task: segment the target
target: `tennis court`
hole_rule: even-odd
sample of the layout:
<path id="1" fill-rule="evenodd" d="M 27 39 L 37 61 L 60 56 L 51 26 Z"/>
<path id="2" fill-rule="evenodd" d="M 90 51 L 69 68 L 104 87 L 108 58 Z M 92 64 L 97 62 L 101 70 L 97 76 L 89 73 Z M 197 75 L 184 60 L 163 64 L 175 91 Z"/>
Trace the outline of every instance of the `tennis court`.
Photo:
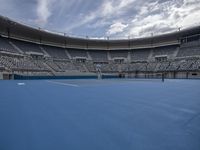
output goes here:
<path id="1" fill-rule="evenodd" d="M 200 80 L 165 80 L 164 83 L 159 80 L 111 79 L 101 80 L 89 79 L 85 80 L 81 79 L 75 80 L 54 80 L 0 81 L 0 150 L 200 150 Z"/>

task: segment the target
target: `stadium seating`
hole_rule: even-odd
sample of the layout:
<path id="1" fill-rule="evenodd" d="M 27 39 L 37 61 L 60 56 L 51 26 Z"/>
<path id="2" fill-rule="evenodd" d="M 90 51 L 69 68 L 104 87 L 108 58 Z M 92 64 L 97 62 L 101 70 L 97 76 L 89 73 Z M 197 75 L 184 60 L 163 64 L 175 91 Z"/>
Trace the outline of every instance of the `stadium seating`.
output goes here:
<path id="1" fill-rule="evenodd" d="M 125 51 L 121 50 L 120 51 L 118 50 L 114 51 L 110 51 L 110 54 L 111 58 L 126 58 L 127 60 L 128 55 L 128 51 L 124 50 Z"/>
<path id="2" fill-rule="evenodd" d="M 147 49 L 127 50 L 112 50 L 112 51 L 76 49 L 63 48 L 51 46 L 41 45 L 33 43 L 15 40 L 11 40 L 7 38 L 0 37 L 0 70 L 5 70 L 12 72 L 18 71 L 18 74 L 24 74 L 24 73 L 32 75 L 64 75 L 68 72 L 91 72 L 95 73 L 98 65 L 103 73 L 133 72 L 160 72 L 189 71 L 200 71 L 200 46 L 199 41 L 195 41 L 181 44 L 179 51 L 177 51 L 178 46 L 171 46 L 152 48 Z M 37 53 L 48 54 L 48 57 L 45 56 L 37 58 L 25 53 L 32 52 Z M 113 59 L 117 58 L 121 58 L 128 59 L 130 54 L 131 62 L 127 61 L 120 63 L 115 62 Z M 157 61 L 153 58 L 157 56 L 167 56 L 168 59 L 164 61 Z M 10 42 L 10 41 L 15 45 L 22 51 L 25 52 L 22 54 L 19 53 Z M 79 58 L 85 58 L 85 61 L 79 61 Z M 12 52 L 10 53 L 3 53 L 5 52 Z M 176 52 L 178 53 L 176 57 Z"/>
<path id="3" fill-rule="evenodd" d="M 0 37 L 0 51 L 4 51 L 8 52 L 17 53 L 17 50 L 9 43 L 10 41 L 6 38 Z"/>
<path id="4" fill-rule="evenodd" d="M 31 59 L 29 59 L 18 57 L 14 57 L 16 58 L 5 56 L 1 56 L 0 59 L 0 61 L 3 66 L 8 68 L 12 70 L 21 70 L 25 71 L 30 70 L 28 71 L 34 70 L 32 71 L 36 70 L 38 71 L 42 70 L 46 70 L 45 69 L 40 67 L 41 66 L 37 66 L 38 63 L 38 61 L 36 65 Z"/>
<path id="5" fill-rule="evenodd" d="M 21 50 L 25 53 L 26 52 L 30 52 L 43 53 L 41 50 L 40 46 L 37 44 L 29 42 L 22 41 L 16 40 L 12 40 L 12 43 L 15 45 Z"/>
<path id="6" fill-rule="evenodd" d="M 70 62 L 66 61 L 55 61 L 55 64 L 63 71 L 76 71 L 77 70 L 75 66 L 72 64 L 74 63 L 72 63 L 69 61 Z"/>
<path id="7" fill-rule="evenodd" d="M 63 48 L 48 46 L 42 46 L 42 47 L 52 58 L 61 59 L 69 59 L 69 58 L 65 52 L 65 49 Z"/>
<path id="8" fill-rule="evenodd" d="M 165 55 L 171 57 L 174 53 L 177 47 L 178 46 L 165 46 L 167 47 L 162 47 L 154 48 L 153 51 L 153 56 L 160 56 Z"/>
<path id="9" fill-rule="evenodd" d="M 182 44 L 181 46 L 177 57 L 185 57 L 196 56 L 200 56 L 200 41 L 192 41 L 194 42 L 190 42 Z"/>
<path id="10" fill-rule="evenodd" d="M 150 54 L 150 50 L 148 49 L 140 49 L 136 50 L 132 50 L 131 53 L 131 60 L 134 61 L 146 61 L 148 58 Z"/>
<path id="11" fill-rule="evenodd" d="M 93 61 L 96 62 L 108 62 L 108 56 L 106 51 L 97 50 L 99 51 L 95 50 L 97 51 L 93 50 L 90 50 L 92 51 L 89 51 L 90 56 L 91 56 Z"/>
<path id="12" fill-rule="evenodd" d="M 72 58 L 87 58 L 87 55 L 86 50 L 82 50 L 72 49 L 67 49 Z"/>
<path id="13" fill-rule="evenodd" d="M 158 65 L 156 69 L 156 71 L 161 71 L 162 72 L 167 70 L 170 65 L 170 62 L 161 62 L 163 63 L 158 63 Z"/>

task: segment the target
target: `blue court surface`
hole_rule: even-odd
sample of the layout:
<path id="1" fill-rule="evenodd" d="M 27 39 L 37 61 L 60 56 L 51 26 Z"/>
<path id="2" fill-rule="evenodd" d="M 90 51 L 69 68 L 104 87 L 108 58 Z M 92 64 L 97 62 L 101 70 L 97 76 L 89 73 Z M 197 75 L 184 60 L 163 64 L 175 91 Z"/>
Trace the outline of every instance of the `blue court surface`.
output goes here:
<path id="1" fill-rule="evenodd" d="M 24 81 L 0 81 L 0 150 L 200 150 L 200 80 L 167 80 L 163 83 L 159 80 L 121 80 L 117 79 L 97 80 L 83 80 L 46 80 Z"/>

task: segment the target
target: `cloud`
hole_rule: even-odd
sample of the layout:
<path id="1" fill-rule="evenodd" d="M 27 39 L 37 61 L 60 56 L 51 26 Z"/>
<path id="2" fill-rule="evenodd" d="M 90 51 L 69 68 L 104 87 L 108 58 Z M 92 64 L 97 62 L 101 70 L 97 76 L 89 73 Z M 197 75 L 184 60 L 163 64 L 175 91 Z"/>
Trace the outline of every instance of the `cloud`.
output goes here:
<path id="1" fill-rule="evenodd" d="M 200 25 L 200 0 L 174 0 L 160 1 L 156 1 L 154 0 L 154 1 L 146 3 L 145 2 L 143 7 L 138 7 L 138 9 L 137 13 L 129 23 L 126 24 L 130 25 L 126 28 L 128 29 L 121 33 L 121 36 L 126 36 L 131 35 L 132 38 L 149 36 L 153 33 L 155 35 L 162 34 L 175 31 L 180 27 L 185 28 L 193 26 Z"/>
<path id="2" fill-rule="evenodd" d="M 47 23 L 49 18 L 52 14 L 51 9 L 51 5 L 53 4 L 54 0 L 37 0 L 37 9 L 36 7 L 37 17 L 38 17 L 36 21 L 36 23 L 43 26 Z"/>
<path id="3" fill-rule="evenodd" d="M 137 0 L 113 0 L 107 1 L 109 0 L 103 0 L 101 4 L 94 10 L 93 10 L 86 14 L 82 14 L 74 23 L 69 26 L 66 27 L 66 30 L 69 31 L 73 30 L 82 26 L 88 26 L 89 23 L 89 27 L 93 28 L 94 27 L 103 27 L 106 25 L 110 25 L 111 23 L 121 15 L 122 15 L 128 11 L 128 8 L 131 9 L 131 4 Z M 97 22 L 100 22 L 100 25 L 97 25 Z M 108 23 L 109 21 L 109 24 Z"/>
<path id="4" fill-rule="evenodd" d="M 156 35 L 170 32 L 177 31 L 179 27 L 185 28 L 196 25 L 200 25 L 200 8 L 200 0 L 148 0 L 150 1 L 142 0 L 139 1 L 135 0 L 102 0 L 98 7 L 91 10 L 86 13 L 83 13 L 66 26 L 65 31 L 77 34 L 81 27 L 82 31 L 90 31 L 87 33 L 84 32 L 84 36 L 86 34 L 92 35 L 93 33 L 97 34 L 93 36 L 95 36 L 130 37 L 134 38 L 139 37 L 151 36 L 152 34 Z"/>
<path id="5" fill-rule="evenodd" d="M 90 36 L 98 37 L 111 36 L 116 38 L 121 37 L 126 37 L 130 36 L 131 38 L 149 36 L 153 33 L 154 35 L 166 33 L 178 30 L 178 27 L 185 28 L 193 26 L 200 25 L 200 0 L 94 0 L 55 0 L 17 0 L 0 0 L 1 3 L 0 8 L 0 13 L 20 22 L 27 23 L 33 26 L 39 26 L 45 29 L 61 32 L 65 32 L 68 34 Z"/>
<path id="6" fill-rule="evenodd" d="M 127 12 L 128 6 L 129 6 L 134 2 L 136 1 L 134 0 L 113 0 L 111 1 L 104 1 L 101 6 L 99 10 L 102 12 L 101 15 L 103 17 L 109 16 L 114 15 L 112 14 L 118 15 L 125 12 L 126 10 Z"/>
<path id="7" fill-rule="evenodd" d="M 123 30 L 129 26 L 126 24 L 121 23 L 123 22 L 118 22 L 113 24 L 112 24 L 106 34 L 109 35 L 111 35 L 119 33 L 125 31 Z"/>
<path id="8" fill-rule="evenodd" d="M 157 34 L 161 34 L 174 31 L 178 29 L 178 27 L 187 27 L 193 25 L 197 23 L 197 19 L 194 19 L 195 15 L 199 19 L 199 7 L 200 5 L 199 0 L 153 0 L 147 1 L 143 0 L 139 1 L 133 0 L 109 0 L 111 1 L 104 0 L 99 7 L 92 11 L 87 14 L 83 14 L 78 20 L 79 21 L 74 23 L 67 27 L 67 31 L 73 31 L 79 28 L 86 27 L 94 29 L 97 28 L 101 28 L 104 32 L 104 36 L 120 36 L 120 37 L 124 36 L 129 37 L 127 36 L 137 37 L 150 36 L 152 33 Z"/>

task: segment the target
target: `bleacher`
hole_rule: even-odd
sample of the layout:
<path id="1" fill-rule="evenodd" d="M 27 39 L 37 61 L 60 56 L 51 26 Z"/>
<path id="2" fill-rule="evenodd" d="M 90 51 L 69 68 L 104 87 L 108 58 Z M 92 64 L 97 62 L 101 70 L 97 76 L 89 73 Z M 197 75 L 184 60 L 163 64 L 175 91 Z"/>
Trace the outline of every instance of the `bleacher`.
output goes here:
<path id="1" fill-rule="evenodd" d="M 86 50 L 82 50 L 72 49 L 67 49 L 69 53 L 72 58 L 87 58 L 87 54 Z"/>
<path id="2" fill-rule="evenodd" d="M 104 73 L 131 72 L 168 72 L 181 71 L 179 72 L 188 71 L 200 71 L 200 46 L 199 41 L 195 42 L 184 43 L 180 47 L 179 51 L 177 51 L 177 46 L 171 46 L 155 48 L 148 49 L 126 50 L 125 51 L 121 50 L 114 51 L 90 50 L 86 51 L 85 49 L 66 49 L 58 47 L 47 46 L 31 43 L 15 40 L 11 40 L 18 48 L 24 52 L 47 53 L 48 57 L 35 58 L 25 53 L 23 55 L 18 53 L 18 51 L 9 43 L 11 39 L 0 37 L 0 70 L 6 70 L 22 72 L 23 73 L 24 71 L 35 74 L 46 74 L 63 75 L 67 72 L 96 72 L 96 66 L 99 65 L 101 66 L 101 71 Z M 112 60 L 115 58 L 122 58 L 127 59 L 129 52 L 131 57 L 131 62 L 127 61 L 127 62 L 118 63 Z M 170 59 L 163 61 L 158 61 L 149 59 L 157 56 L 166 56 Z M 86 58 L 86 61 L 79 61 L 74 58 Z M 179 52 L 175 59 L 175 52 Z M 11 53 L 5 53 L 3 52 L 13 52 Z"/>
<path id="3" fill-rule="evenodd" d="M 92 50 L 90 51 L 89 52 L 90 56 L 91 56 L 93 61 L 96 62 L 108 62 L 108 53 L 107 55 L 108 52 L 107 51 L 103 51 L 99 50 L 98 51 L 96 50 Z"/>
<path id="4" fill-rule="evenodd" d="M 139 49 L 137 50 L 132 50 L 130 54 L 131 54 L 131 61 L 147 61 L 150 54 L 150 50 L 148 49 Z"/>
<path id="5" fill-rule="evenodd" d="M 1 63 L 2 59 L 0 55 L 0 70 L 4 70 L 5 68 L 3 64 Z"/>
<path id="6" fill-rule="evenodd" d="M 196 56 L 200 56 L 200 40 L 196 41 L 195 41 L 181 44 L 179 52 L 177 56 L 178 57 L 187 57 Z"/>
<path id="7" fill-rule="evenodd" d="M 50 60 L 51 61 L 46 61 L 46 64 L 55 72 L 64 72 L 64 70 L 57 65 L 54 61 Z"/>
<path id="8" fill-rule="evenodd" d="M 85 67 L 86 66 L 88 71 L 91 72 L 96 72 L 96 68 L 95 64 L 91 61 L 89 61 L 85 63 Z"/>
<path id="9" fill-rule="evenodd" d="M 42 47 L 52 58 L 59 59 L 69 59 L 69 58 L 66 53 L 64 48 L 55 47 L 51 46 L 42 46 Z"/>
<path id="10" fill-rule="evenodd" d="M 14 44 L 21 50 L 25 53 L 30 52 L 41 53 L 42 55 L 42 52 L 39 45 L 38 44 L 30 43 L 32 42 L 27 42 L 16 40 L 12 40 L 13 45 Z"/>
<path id="11" fill-rule="evenodd" d="M 73 61 L 73 65 L 75 66 L 76 70 L 80 71 L 81 72 L 88 72 L 88 68 L 86 67 L 86 63 L 79 62 L 77 61 Z"/>
<path id="12" fill-rule="evenodd" d="M 200 48 L 198 47 L 181 47 L 178 54 L 178 57 L 185 57 L 196 56 L 200 56 Z"/>
<path id="13" fill-rule="evenodd" d="M 14 45 L 15 45 L 21 50 L 25 53 L 29 52 L 42 53 L 40 54 L 44 53 L 42 52 L 40 47 L 39 44 L 37 44 L 29 42 L 22 41 L 16 40 L 11 40 Z"/>
<path id="14" fill-rule="evenodd" d="M 167 70 L 170 65 L 170 62 L 159 62 L 156 69 L 154 70 L 158 71 L 162 71 L 163 72 Z"/>
<path id="15" fill-rule="evenodd" d="M 155 71 L 157 67 L 158 64 L 159 66 L 159 63 L 155 62 L 150 62 L 152 63 L 147 63 L 146 67 L 146 71 L 151 72 L 151 71 Z"/>
<path id="16" fill-rule="evenodd" d="M 8 68 L 12 70 L 16 70 L 31 71 L 31 70 L 34 71 L 38 71 L 45 70 L 44 68 L 40 68 L 40 66 L 38 66 L 30 59 L 19 57 L 14 57 L 14 58 L 10 56 L 9 57 L 7 56 L 1 56 L 0 59 L 1 66 L 2 64 L 3 66 Z"/>
<path id="17" fill-rule="evenodd" d="M 61 70 L 65 72 L 66 71 L 77 71 L 77 69 L 74 65 L 74 64 L 69 61 L 55 61 L 55 63 Z"/>
<path id="18" fill-rule="evenodd" d="M 9 39 L 2 37 L 0 37 L 0 51 L 4 51 L 13 53 L 17 53 L 17 50 L 8 42 L 10 42 Z"/>
<path id="19" fill-rule="evenodd" d="M 178 46 L 165 46 L 167 47 L 163 47 L 153 48 L 153 56 L 165 56 L 165 55 L 170 57 L 171 56 L 173 55 L 177 47 Z"/>
<path id="20" fill-rule="evenodd" d="M 169 66 L 166 71 L 174 71 L 178 70 L 181 64 L 181 61 L 174 60 L 176 61 L 171 61 Z"/>
<path id="21" fill-rule="evenodd" d="M 200 58 L 198 59 L 193 63 L 192 68 L 194 70 L 200 70 Z"/>
<path id="22" fill-rule="evenodd" d="M 124 50 L 118 50 L 114 51 L 110 51 L 110 53 L 109 51 L 111 58 L 122 58 L 127 59 L 128 55 L 128 51 Z"/>
<path id="23" fill-rule="evenodd" d="M 143 63 L 138 62 L 134 63 L 129 64 L 128 68 L 129 66 L 128 71 L 133 72 L 142 71 L 146 71 L 146 69 L 147 63 Z"/>

